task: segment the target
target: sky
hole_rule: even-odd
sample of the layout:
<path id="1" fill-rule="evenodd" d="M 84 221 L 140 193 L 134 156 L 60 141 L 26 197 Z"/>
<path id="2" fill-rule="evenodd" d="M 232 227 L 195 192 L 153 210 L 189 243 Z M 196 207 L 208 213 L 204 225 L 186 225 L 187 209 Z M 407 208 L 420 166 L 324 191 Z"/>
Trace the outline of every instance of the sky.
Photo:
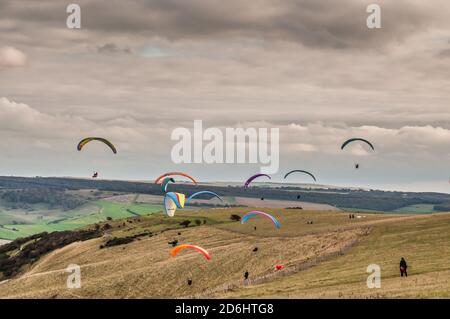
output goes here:
<path id="1" fill-rule="evenodd" d="M 320 184 L 393 190 L 450 192 L 450 18 L 450 3 L 446 0 L 425 1 L 421 0 L 372 1 L 358 0 L 272 0 L 238 1 L 195 0 L 67 1 L 1 0 L 0 8 L 0 175 L 88 177 L 97 170 L 103 179 L 152 180 L 166 171 L 184 170 L 202 181 L 242 181 L 259 170 L 260 164 L 177 164 L 172 161 L 171 150 L 175 143 L 170 136 L 177 127 L 192 129 L 194 120 L 202 120 L 204 128 L 278 128 L 280 133 L 280 169 L 271 179 L 282 182 L 285 173 L 293 168 L 313 171 Z M 116 156 L 100 144 L 93 144 L 78 152 L 75 145 L 85 136 L 102 136 L 112 141 L 118 149 Z M 81 29 L 68 29 L 66 7 L 73 1 L 81 6 Z M 368 29 L 366 6 L 375 2 L 381 6 L 381 29 Z M 346 138 L 365 137 L 375 145 L 374 152 L 358 142 L 342 152 L 339 147 Z M 305 176 L 293 176 L 291 182 L 310 182 Z"/>

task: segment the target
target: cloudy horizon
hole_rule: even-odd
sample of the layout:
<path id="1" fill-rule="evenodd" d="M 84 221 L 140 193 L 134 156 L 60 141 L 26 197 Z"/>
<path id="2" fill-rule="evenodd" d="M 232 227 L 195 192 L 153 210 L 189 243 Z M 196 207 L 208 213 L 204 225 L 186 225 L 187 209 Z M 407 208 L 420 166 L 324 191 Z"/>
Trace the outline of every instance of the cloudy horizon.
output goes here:
<path id="1" fill-rule="evenodd" d="M 1 162 L 0 175 L 89 177 L 93 170 L 99 171 L 101 178 L 137 180 L 151 180 L 165 171 L 185 170 L 202 181 L 241 181 L 258 170 L 261 165 L 189 164 L 176 165 L 171 160 L 171 133 L 177 126 L 192 129 L 194 120 L 202 120 L 206 127 L 280 128 L 280 170 L 273 178 L 281 182 L 285 173 L 292 169 L 305 169 L 315 173 L 319 184 L 407 191 L 436 191 L 450 193 L 450 112 L 449 108 L 450 34 L 450 2 L 442 0 L 434 0 L 433 4 L 415 0 L 383 1 L 263 0 L 244 3 L 240 1 L 193 0 L 73 1 L 81 6 L 81 29 L 67 29 L 66 3 L 58 1 L 6 0 L 0 2 L 0 100 Z M 111 140 L 119 150 L 117 156 L 100 147 L 90 147 L 78 153 L 75 145 L 84 136 L 102 136 Z M 382 29 L 368 29 L 366 6 L 377 2 L 381 7 Z M 374 153 L 357 144 L 344 152 L 339 149 L 344 140 L 354 136 L 368 138 L 375 146 Z M 310 182 L 296 176 L 292 182 Z M 355 162 L 360 164 L 360 170 L 353 169 Z"/>

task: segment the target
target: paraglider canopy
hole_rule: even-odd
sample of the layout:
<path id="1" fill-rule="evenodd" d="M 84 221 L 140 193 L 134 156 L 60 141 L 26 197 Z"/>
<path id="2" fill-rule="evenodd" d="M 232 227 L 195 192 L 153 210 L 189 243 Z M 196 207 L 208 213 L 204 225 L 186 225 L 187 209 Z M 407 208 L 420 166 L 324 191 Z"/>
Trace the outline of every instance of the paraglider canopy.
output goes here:
<path id="1" fill-rule="evenodd" d="M 315 176 L 311 173 L 307 171 L 303 170 L 293 170 L 289 172 L 284 176 L 284 180 L 285 179 L 291 174 L 295 172 L 303 173 L 308 175 L 312 177 L 315 182 L 316 180 Z"/>
<path id="2" fill-rule="evenodd" d="M 361 138 L 351 138 L 347 140 L 342 144 L 341 149 L 342 150 L 349 144 L 356 141 L 361 141 L 365 143 L 370 146 L 372 150 L 374 150 L 374 146 L 368 140 Z"/>
<path id="3" fill-rule="evenodd" d="M 187 178 L 191 180 L 194 184 L 195 185 L 197 185 L 197 181 L 189 175 L 185 173 L 181 172 L 169 172 L 160 176 L 155 180 L 155 184 L 157 184 L 164 178 L 168 176 L 182 176 Z"/>
<path id="4" fill-rule="evenodd" d="M 164 192 L 167 192 L 167 188 L 169 183 L 172 182 L 170 183 L 175 183 L 175 180 L 174 179 L 170 177 L 166 177 L 165 179 L 164 177 L 163 183 L 162 181 L 161 187 Z"/>
<path id="5" fill-rule="evenodd" d="M 99 141 L 105 144 L 110 147 L 114 154 L 118 153 L 115 147 L 111 142 L 104 138 L 98 137 L 88 137 L 83 139 L 78 143 L 77 148 L 78 151 L 81 151 L 83 147 L 87 144 L 92 141 Z"/>
<path id="6" fill-rule="evenodd" d="M 257 178 L 264 176 L 269 178 L 270 179 L 272 178 L 269 175 L 265 174 L 256 174 L 252 176 L 248 179 L 247 180 L 244 185 L 244 188 L 248 188 L 250 183 Z"/>
<path id="7" fill-rule="evenodd" d="M 164 206 L 165 212 L 169 217 L 173 217 L 177 208 L 183 208 L 185 204 L 185 195 L 180 193 L 170 192 L 169 192 L 165 194 L 164 199 Z"/>
<path id="8" fill-rule="evenodd" d="M 181 250 L 188 249 L 193 249 L 201 253 L 207 260 L 211 260 L 211 256 L 209 254 L 206 250 L 199 246 L 187 244 L 183 244 L 177 246 L 170 251 L 171 256 L 175 257 Z"/>
<path id="9" fill-rule="evenodd" d="M 244 224 L 247 220 L 256 216 L 261 216 L 266 218 L 270 220 L 276 227 L 278 230 L 281 226 L 281 225 L 277 219 L 273 216 L 267 213 L 260 211 L 251 211 L 247 213 L 241 218 L 241 224 Z"/>
<path id="10" fill-rule="evenodd" d="M 212 196 L 217 198 L 221 201 L 223 201 L 221 197 L 217 194 L 211 191 L 200 191 L 191 195 L 186 201 L 186 205 L 194 198 L 200 195 L 209 194 L 207 195 L 212 195 Z"/>

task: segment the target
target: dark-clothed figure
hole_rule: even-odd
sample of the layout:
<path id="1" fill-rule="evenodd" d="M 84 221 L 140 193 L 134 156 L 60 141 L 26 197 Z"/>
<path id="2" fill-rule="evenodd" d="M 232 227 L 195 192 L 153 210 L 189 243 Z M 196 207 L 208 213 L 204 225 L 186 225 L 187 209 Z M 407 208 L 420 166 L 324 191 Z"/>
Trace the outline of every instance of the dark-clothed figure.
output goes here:
<path id="1" fill-rule="evenodd" d="M 248 271 L 247 270 L 244 274 L 244 279 L 247 280 L 249 275 Z"/>
<path id="2" fill-rule="evenodd" d="M 408 267 L 405 259 L 402 256 L 400 263 L 400 270 L 401 276 L 405 275 L 406 278 L 407 276 L 407 267 Z"/>
<path id="3" fill-rule="evenodd" d="M 176 240 L 174 240 L 170 242 L 168 242 L 169 245 L 173 245 L 171 246 L 173 247 L 177 246 L 178 242 L 178 240 L 174 239 Z"/>
<path id="4" fill-rule="evenodd" d="M 187 282 L 190 287 L 192 284 L 192 279 L 188 279 L 188 280 Z"/>

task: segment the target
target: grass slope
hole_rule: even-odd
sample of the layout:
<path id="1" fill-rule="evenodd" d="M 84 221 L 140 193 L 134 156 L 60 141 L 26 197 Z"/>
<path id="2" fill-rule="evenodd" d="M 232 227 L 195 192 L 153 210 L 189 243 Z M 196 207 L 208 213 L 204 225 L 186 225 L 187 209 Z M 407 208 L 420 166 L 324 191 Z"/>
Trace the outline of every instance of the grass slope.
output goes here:
<path id="1" fill-rule="evenodd" d="M 375 226 L 369 236 L 364 237 L 357 246 L 344 255 L 288 277 L 268 283 L 236 290 L 219 296 L 221 297 L 249 297 L 264 298 L 268 297 L 285 298 L 361 298 L 406 297 L 423 298 L 450 298 L 450 266 L 449 262 L 450 250 L 450 214 L 438 214 L 429 216 L 411 217 L 405 220 L 379 224 Z M 368 289 L 366 285 L 367 276 L 366 269 L 368 265 L 374 263 L 381 267 L 381 289 Z M 400 278 L 398 267 L 399 259 L 403 256 L 409 263 L 409 278 Z"/>
<path id="2" fill-rule="evenodd" d="M 197 211 L 178 211 L 174 219 L 158 214 L 108 222 L 113 226 L 103 238 L 74 243 L 52 252 L 35 263 L 19 277 L 0 284 L 0 298 L 136 298 L 151 297 L 164 298 L 187 297 L 238 297 L 251 298 L 280 297 L 296 298 L 311 297 L 450 297 L 450 266 L 447 259 L 450 254 L 450 214 L 440 214 L 420 216 L 397 216 L 381 214 L 366 214 L 366 218 L 350 219 L 346 213 L 297 210 L 265 209 L 280 220 L 282 228 L 278 230 L 265 218 L 253 218 L 243 225 L 229 220 L 230 214 L 242 215 L 249 209 L 210 209 Z M 202 255 L 194 251 L 183 251 L 176 257 L 171 257 L 168 242 L 176 238 L 181 243 L 189 243 L 199 245 L 208 250 L 213 258 L 208 263 Z M 380 265 L 382 270 L 382 289 L 368 289 L 366 285 L 366 267 L 373 263 Z M 66 282 L 68 274 L 64 271 L 69 264 L 81 265 L 82 289 L 66 289 Z M 99 246 L 112 237 L 124 237 L 151 231 L 153 236 L 142 237 L 128 244 L 100 249 Z M 410 265 L 409 278 L 399 278 L 398 263 L 401 256 L 405 257 Z M 178 223 L 185 219 L 207 221 L 199 227 L 182 228 Z M 249 271 L 251 280 L 244 282 L 242 276 L 245 270 Z M 276 264 L 283 264 L 286 268 L 280 272 L 273 269 Z M 186 284 L 187 278 L 192 278 L 194 283 L 191 287 Z M 310 220 L 314 221 L 312 225 L 305 222 Z M 252 251 L 254 247 L 259 247 L 257 252 Z"/>

